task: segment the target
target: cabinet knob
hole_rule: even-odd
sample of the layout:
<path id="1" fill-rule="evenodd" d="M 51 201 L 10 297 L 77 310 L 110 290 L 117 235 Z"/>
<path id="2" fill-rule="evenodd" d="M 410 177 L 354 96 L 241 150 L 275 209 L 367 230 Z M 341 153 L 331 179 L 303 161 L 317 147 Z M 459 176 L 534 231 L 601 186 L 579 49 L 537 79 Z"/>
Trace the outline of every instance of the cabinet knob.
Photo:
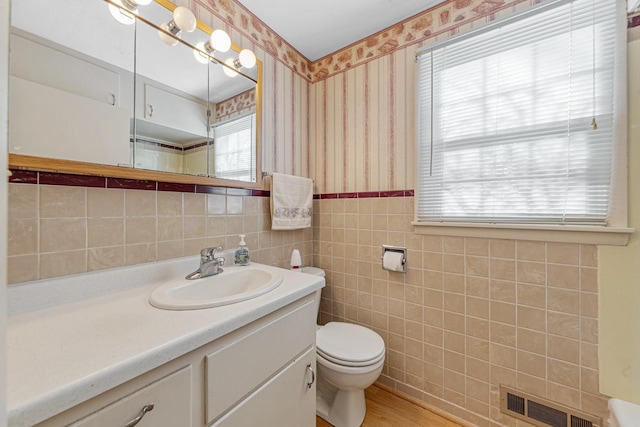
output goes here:
<path id="1" fill-rule="evenodd" d="M 150 103 L 148 106 L 148 117 L 153 117 L 153 107 Z"/>
<path id="2" fill-rule="evenodd" d="M 310 363 L 306 366 L 307 372 L 308 370 L 311 374 L 311 380 L 306 382 L 308 388 L 310 389 L 314 383 L 316 378 L 315 373 Z"/>
<path id="3" fill-rule="evenodd" d="M 126 424 L 125 423 L 124 427 L 133 427 L 137 425 L 143 418 L 146 414 L 148 412 L 149 412 L 154 409 L 154 405 L 155 404 L 151 403 L 143 406 L 140 413 L 137 417 Z"/>

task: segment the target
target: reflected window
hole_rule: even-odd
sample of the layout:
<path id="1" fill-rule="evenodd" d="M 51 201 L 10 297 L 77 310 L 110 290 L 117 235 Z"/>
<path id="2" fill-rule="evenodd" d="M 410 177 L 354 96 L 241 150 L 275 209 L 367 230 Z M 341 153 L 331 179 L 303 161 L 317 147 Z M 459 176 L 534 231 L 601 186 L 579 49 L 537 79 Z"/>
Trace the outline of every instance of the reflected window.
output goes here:
<path id="1" fill-rule="evenodd" d="M 256 113 L 213 126 L 213 157 L 212 161 L 214 176 L 218 178 L 255 182 L 256 180 L 256 143 L 255 131 Z"/>

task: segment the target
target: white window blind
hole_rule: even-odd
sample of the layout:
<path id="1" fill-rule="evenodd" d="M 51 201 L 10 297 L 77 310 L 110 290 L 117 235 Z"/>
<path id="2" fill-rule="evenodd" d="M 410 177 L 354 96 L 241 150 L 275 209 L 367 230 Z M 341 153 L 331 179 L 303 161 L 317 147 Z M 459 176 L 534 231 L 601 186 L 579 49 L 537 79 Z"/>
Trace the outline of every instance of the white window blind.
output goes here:
<path id="1" fill-rule="evenodd" d="M 213 160 L 212 161 L 215 177 L 220 178 L 255 182 L 256 178 L 256 137 L 255 114 L 251 114 L 225 123 L 220 125 L 214 126 Z"/>
<path id="2" fill-rule="evenodd" d="M 543 8 L 485 31 L 421 52 L 419 59 L 418 85 L 419 133 L 418 137 L 417 222 L 462 222 L 580 224 L 605 225 L 608 216 L 612 179 L 612 155 L 615 142 L 615 86 L 618 18 L 615 0 L 574 0 Z"/>

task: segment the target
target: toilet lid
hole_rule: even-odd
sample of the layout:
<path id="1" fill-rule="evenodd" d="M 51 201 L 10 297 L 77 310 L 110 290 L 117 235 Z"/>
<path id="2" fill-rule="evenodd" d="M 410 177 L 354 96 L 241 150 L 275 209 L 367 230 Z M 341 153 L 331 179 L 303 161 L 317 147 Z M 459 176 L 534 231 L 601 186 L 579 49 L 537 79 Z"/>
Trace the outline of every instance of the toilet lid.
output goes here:
<path id="1" fill-rule="evenodd" d="M 316 332 L 316 345 L 318 352 L 334 362 L 351 365 L 360 365 L 373 363 L 378 360 L 384 355 L 385 348 L 383 339 L 375 332 L 367 328 L 358 325 L 340 322 L 330 322 Z"/>

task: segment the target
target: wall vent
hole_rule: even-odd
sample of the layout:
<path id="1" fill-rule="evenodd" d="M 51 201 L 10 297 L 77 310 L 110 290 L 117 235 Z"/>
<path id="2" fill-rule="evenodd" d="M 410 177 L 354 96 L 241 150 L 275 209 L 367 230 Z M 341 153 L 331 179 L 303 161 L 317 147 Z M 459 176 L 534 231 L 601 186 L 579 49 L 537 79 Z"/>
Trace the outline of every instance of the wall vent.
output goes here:
<path id="1" fill-rule="evenodd" d="M 582 412 L 548 400 L 501 385 L 500 387 L 501 397 L 501 412 L 540 427 L 602 427 L 602 422 L 601 418 Z"/>

